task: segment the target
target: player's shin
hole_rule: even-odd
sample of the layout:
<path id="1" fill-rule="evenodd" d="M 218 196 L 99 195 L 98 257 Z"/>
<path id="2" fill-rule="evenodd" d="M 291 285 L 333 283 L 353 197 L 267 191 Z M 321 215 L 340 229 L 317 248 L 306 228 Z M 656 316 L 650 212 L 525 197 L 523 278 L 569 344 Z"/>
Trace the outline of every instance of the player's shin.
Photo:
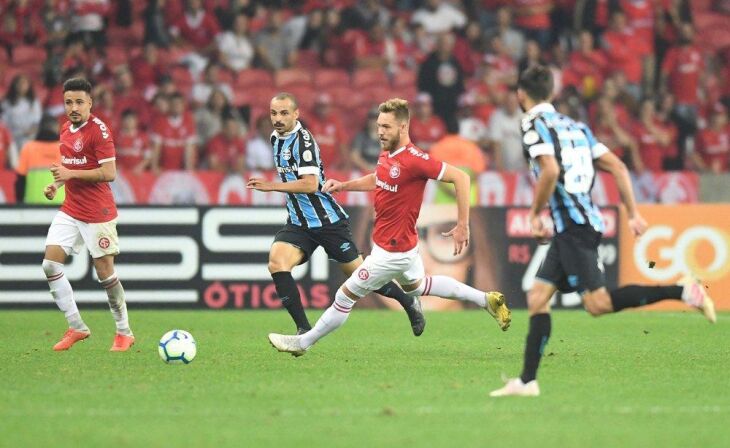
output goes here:
<path id="1" fill-rule="evenodd" d="M 627 285 L 610 291 L 610 297 L 614 313 L 624 309 L 643 306 L 663 300 L 669 299 L 682 300 L 683 287 L 674 285 L 658 286 Z"/>
<path id="2" fill-rule="evenodd" d="M 549 313 L 542 313 L 530 317 L 529 327 L 525 349 L 523 370 L 520 379 L 525 384 L 536 379 L 537 370 L 546 345 L 549 339 L 551 332 L 551 317 Z"/>
<path id="3" fill-rule="evenodd" d="M 283 306 L 285 307 L 297 326 L 297 331 L 309 331 L 311 327 L 303 307 L 300 296 L 299 290 L 290 272 L 283 271 L 281 272 L 275 272 L 271 274 L 278 295 L 282 301 Z"/>
<path id="4" fill-rule="evenodd" d="M 377 293 L 395 300 L 405 309 L 408 310 L 412 306 L 415 299 L 404 292 L 395 282 L 392 281 L 375 291 Z"/>
<path id="5" fill-rule="evenodd" d="M 109 307 L 116 324 L 117 333 L 126 336 L 132 336 L 132 332 L 129 325 L 124 289 L 116 274 L 112 272 L 112 275 L 106 279 L 99 281 L 106 291 L 108 298 Z"/>
<path id="6" fill-rule="evenodd" d="M 64 314 L 71 329 L 88 332 L 90 330 L 83 321 L 81 317 L 73 297 L 73 291 L 70 283 L 63 272 L 63 264 L 55 261 L 44 259 L 42 263 L 42 267 L 47 278 L 51 294 L 58 307 Z"/>
<path id="7" fill-rule="evenodd" d="M 340 288 L 337 292 L 333 303 L 322 315 L 311 330 L 301 336 L 300 342 L 303 349 L 307 349 L 319 340 L 344 324 L 348 317 L 355 303 L 355 301 L 348 297 Z"/>
<path id="8" fill-rule="evenodd" d="M 483 308 L 486 306 L 486 297 L 484 292 L 462 283 L 450 277 L 438 275 L 434 276 L 428 276 L 424 278 L 418 290 L 422 290 L 421 295 L 430 295 L 448 299 L 472 302 Z"/>

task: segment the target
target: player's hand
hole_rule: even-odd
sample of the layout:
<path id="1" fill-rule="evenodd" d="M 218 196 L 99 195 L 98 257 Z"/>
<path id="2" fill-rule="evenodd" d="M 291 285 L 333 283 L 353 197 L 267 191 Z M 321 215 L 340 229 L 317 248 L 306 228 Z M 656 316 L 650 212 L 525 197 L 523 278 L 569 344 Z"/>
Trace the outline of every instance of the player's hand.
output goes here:
<path id="1" fill-rule="evenodd" d="M 56 183 L 53 183 L 48 185 L 44 188 L 43 192 L 45 196 L 48 200 L 53 200 L 57 192 L 57 188 L 55 184 Z"/>
<path id="2" fill-rule="evenodd" d="M 327 179 L 322 188 L 322 192 L 325 193 L 335 193 L 341 191 L 342 191 L 342 187 L 343 183 L 337 180 L 333 179 Z"/>
<path id="3" fill-rule="evenodd" d="M 629 227 L 635 237 L 639 237 L 647 230 L 648 226 L 647 222 L 644 219 L 640 214 L 636 213 L 634 217 L 629 219 L 628 222 Z"/>
<path id="4" fill-rule="evenodd" d="M 442 236 L 447 237 L 453 237 L 454 241 L 454 250 L 453 254 L 454 256 L 459 254 L 468 246 L 470 233 L 468 225 L 458 224 L 448 232 L 442 232 Z"/>
<path id="5" fill-rule="evenodd" d="M 260 178 L 250 178 L 247 183 L 247 189 L 254 189 L 260 191 L 272 191 L 272 186 L 271 188 L 272 183 L 264 179 Z"/>
<path id="6" fill-rule="evenodd" d="M 539 244 L 546 244 L 551 236 L 550 230 L 545 226 L 543 221 L 541 217 L 537 214 L 530 213 L 529 217 L 532 236 L 536 239 Z"/>
<path id="7" fill-rule="evenodd" d="M 54 163 L 51 167 L 50 170 L 53 175 L 55 182 L 66 182 L 72 178 L 71 171 L 63 166 Z"/>

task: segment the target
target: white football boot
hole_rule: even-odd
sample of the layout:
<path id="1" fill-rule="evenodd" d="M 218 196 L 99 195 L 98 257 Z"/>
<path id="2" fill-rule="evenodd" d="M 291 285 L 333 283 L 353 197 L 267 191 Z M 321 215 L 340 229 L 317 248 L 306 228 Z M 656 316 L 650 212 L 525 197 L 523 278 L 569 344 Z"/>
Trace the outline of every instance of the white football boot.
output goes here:
<path id="1" fill-rule="evenodd" d="M 296 335 L 286 335 L 271 333 L 269 333 L 268 338 L 272 346 L 276 348 L 280 352 L 286 352 L 291 354 L 296 357 L 304 355 L 307 349 L 302 348 L 300 340 L 302 336 Z"/>
<path id="2" fill-rule="evenodd" d="M 514 378 L 506 381 L 506 383 L 502 388 L 495 390 L 490 393 L 490 397 L 519 396 L 539 396 L 540 392 L 537 380 L 530 381 L 526 384 L 519 378 Z"/>
<path id="3" fill-rule="evenodd" d="M 678 281 L 677 285 L 683 287 L 681 300 L 689 305 L 696 308 L 703 313 L 707 320 L 711 323 L 716 323 L 717 318 L 715 308 L 714 302 L 709 296 L 705 287 L 699 279 L 691 275 L 685 275 Z"/>

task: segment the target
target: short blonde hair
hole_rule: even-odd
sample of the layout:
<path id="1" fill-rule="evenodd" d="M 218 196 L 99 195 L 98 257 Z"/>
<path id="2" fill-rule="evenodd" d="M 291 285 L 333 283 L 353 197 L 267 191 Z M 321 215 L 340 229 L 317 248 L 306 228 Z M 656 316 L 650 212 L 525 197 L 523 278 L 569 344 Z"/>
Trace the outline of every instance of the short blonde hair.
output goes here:
<path id="1" fill-rule="evenodd" d="M 298 110 L 298 102 L 296 98 L 293 94 L 286 92 L 280 92 L 272 98 L 272 102 L 274 100 L 286 100 L 286 99 L 290 100 L 292 104 L 293 110 Z"/>
<path id="2" fill-rule="evenodd" d="M 392 98 L 380 104 L 378 109 L 380 113 L 393 113 L 398 121 L 404 121 L 408 122 L 410 117 L 408 101 L 400 98 Z"/>

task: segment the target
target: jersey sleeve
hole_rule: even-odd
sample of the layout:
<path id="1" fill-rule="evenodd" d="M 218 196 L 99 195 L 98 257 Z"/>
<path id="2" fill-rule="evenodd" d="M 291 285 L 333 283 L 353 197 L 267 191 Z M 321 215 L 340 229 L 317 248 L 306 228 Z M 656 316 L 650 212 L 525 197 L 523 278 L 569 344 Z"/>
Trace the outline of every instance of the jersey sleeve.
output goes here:
<path id="1" fill-rule="evenodd" d="M 446 168 L 446 164 L 436 159 L 428 154 L 423 153 L 419 151 L 417 151 L 411 154 L 415 162 L 413 165 L 417 176 L 420 177 L 430 179 L 441 180 L 444 174 Z"/>
<path id="2" fill-rule="evenodd" d="M 599 158 L 606 153 L 610 152 L 609 148 L 602 143 L 598 141 L 589 127 L 583 124 L 581 127 L 588 141 L 591 152 L 592 157 L 594 160 Z"/>
<path id="3" fill-rule="evenodd" d="M 298 174 L 301 175 L 319 175 L 320 171 L 319 162 L 319 148 L 309 131 L 302 129 L 296 143 L 299 147 Z"/>
<path id="4" fill-rule="evenodd" d="M 110 130 L 103 122 L 99 122 L 97 132 L 95 132 L 95 141 L 94 150 L 99 164 L 116 160 L 116 153 L 112 135 Z"/>
<path id="5" fill-rule="evenodd" d="M 535 159 L 539 156 L 544 155 L 555 156 L 555 146 L 552 136 L 544 122 L 539 117 L 532 120 L 525 120 L 522 125 L 523 135 L 523 146 L 531 159 Z"/>

